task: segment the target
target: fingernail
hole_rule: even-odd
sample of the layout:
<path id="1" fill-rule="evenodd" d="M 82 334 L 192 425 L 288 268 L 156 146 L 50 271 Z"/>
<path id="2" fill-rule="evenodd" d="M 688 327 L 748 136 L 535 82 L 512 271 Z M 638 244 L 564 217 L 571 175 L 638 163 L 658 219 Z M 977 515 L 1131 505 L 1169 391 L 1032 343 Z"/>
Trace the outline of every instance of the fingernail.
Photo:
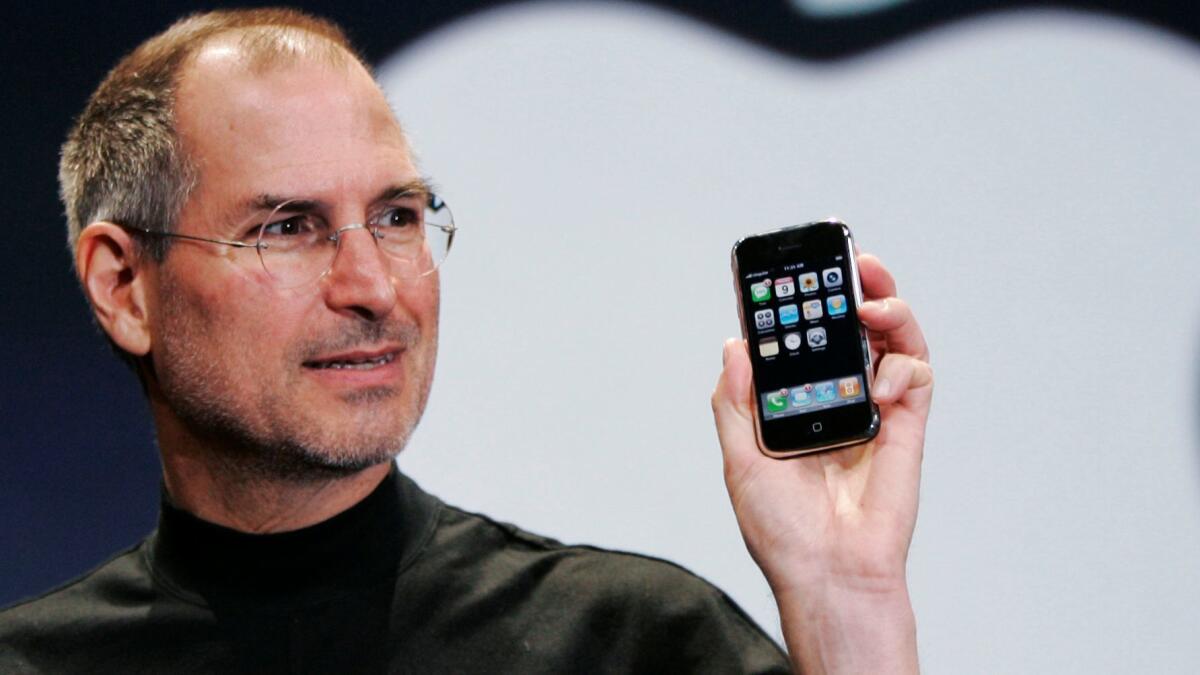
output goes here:
<path id="1" fill-rule="evenodd" d="M 862 302 L 861 307 L 870 311 L 880 311 L 886 308 L 886 301 L 872 300 Z"/>
<path id="2" fill-rule="evenodd" d="M 887 397 L 890 391 L 891 385 L 887 379 L 878 379 L 875 383 L 875 393 L 873 398 L 878 401 Z"/>
<path id="3" fill-rule="evenodd" d="M 725 367 L 727 360 L 727 356 L 730 343 L 734 338 L 727 338 L 723 345 L 722 352 L 722 366 Z"/>

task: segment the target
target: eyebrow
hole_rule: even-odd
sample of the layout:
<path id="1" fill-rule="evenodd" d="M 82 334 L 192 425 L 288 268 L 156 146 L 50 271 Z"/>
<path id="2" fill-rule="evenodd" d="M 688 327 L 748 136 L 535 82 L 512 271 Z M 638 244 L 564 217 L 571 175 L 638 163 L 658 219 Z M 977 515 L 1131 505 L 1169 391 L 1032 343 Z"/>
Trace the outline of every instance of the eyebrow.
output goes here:
<path id="1" fill-rule="evenodd" d="M 328 205 L 321 200 L 299 198 L 266 193 L 262 193 L 248 201 L 247 207 L 252 210 L 272 210 L 286 203 L 297 211 L 313 211 Z M 418 178 L 406 182 L 389 186 L 376 195 L 372 202 L 386 201 L 405 196 L 422 195 L 432 194 L 433 190 L 431 182 L 424 178 Z"/>
<path id="2" fill-rule="evenodd" d="M 386 201 L 406 196 L 423 195 L 430 195 L 433 191 L 433 187 L 427 179 L 419 178 L 399 185 L 389 187 L 380 193 L 374 201 Z"/>

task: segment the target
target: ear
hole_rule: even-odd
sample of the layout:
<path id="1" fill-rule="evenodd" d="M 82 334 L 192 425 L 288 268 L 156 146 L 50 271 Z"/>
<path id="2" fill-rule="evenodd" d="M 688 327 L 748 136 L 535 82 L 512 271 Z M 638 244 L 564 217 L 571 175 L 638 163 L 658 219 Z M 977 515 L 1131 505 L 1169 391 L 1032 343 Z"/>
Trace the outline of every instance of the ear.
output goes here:
<path id="1" fill-rule="evenodd" d="M 75 258 L 77 274 L 99 324 L 117 346 L 135 356 L 145 356 L 151 349 L 151 337 L 147 299 L 147 288 L 153 267 L 143 261 L 137 243 L 127 230 L 107 221 L 89 224 L 81 233 L 77 245 Z"/>

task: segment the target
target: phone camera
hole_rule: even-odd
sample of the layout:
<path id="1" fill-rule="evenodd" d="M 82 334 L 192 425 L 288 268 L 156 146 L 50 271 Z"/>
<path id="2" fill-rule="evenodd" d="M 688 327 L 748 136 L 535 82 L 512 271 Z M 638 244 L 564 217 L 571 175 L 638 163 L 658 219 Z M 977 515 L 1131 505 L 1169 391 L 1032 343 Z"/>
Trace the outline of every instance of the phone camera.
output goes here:
<path id="1" fill-rule="evenodd" d="M 841 281 L 840 270 L 830 270 L 825 273 L 825 282 L 827 286 L 835 286 L 840 285 Z"/>

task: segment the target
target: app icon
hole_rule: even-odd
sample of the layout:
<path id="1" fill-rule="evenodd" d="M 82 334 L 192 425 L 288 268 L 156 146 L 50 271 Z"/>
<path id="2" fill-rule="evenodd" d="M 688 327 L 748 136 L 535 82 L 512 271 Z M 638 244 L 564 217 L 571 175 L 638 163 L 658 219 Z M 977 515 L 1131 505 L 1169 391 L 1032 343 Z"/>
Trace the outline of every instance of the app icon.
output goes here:
<path id="1" fill-rule="evenodd" d="M 770 289 L 770 280 L 767 279 L 760 282 L 751 284 L 751 297 L 754 302 L 759 303 L 769 300 L 771 296 Z"/>
<path id="2" fill-rule="evenodd" d="M 802 341 L 800 334 L 793 331 L 792 333 L 788 333 L 783 336 L 783 341 L 786 348 L 790 350 L 795 350 L 800 348 Z"/>
<path id="3" fill-rule="evenodd" d="M 824 403 L 832 401 L 837 398 L 837 392 L 833 381 L 827 381 L 815 384 L 815 395 L 816 401 Z"/>
<path id="4" fill-rule="evenodd" d="M 799 319 L 799 314 L 797 305 L 793 304 L 780 306 L 779 311 L 779 320 L 782 325 L 789 325 L 797 323 Z"/>
<path id="5" fill-rule="evenodd" d="M 836 267 L 824 269 L 821 276 L 827 289 L 838 287 L 842 284 L 842 274 L 840 268 Z"/>
<path id="6" fill-rule="evenodd" d="M 774 283 L 776 296 L 780 298 L 791 297 L 795 292 L 795 285 L 792 277 L 784 277 L 782 278 L 776 279 Z"/>
<path id="7" fill-rule="evenodd" d="M 841 294 L 830 296 L 826 299 L 827 308 L 829 316 L 836 316 L 845 314 L 847 310 L 847 306 L 845 296 Z"/>
<path id="8" fill-rule="evenodd" d="M 822 309 L 821 302 L 818 298 L 813 300 L 804 302 L 803 307 L 804 318 L 807 320 L 812 320 L 822 318 Z"/>
<path id="9" fill-rule="evenodd" d="M 777 355 L 779 352 L 779 348 L 778 341 L 773 337 L 760 340 L 759 345 L 759 352 L 762 357 L 769 357 Z"/>
<path id="10" fill-rule="evenodd" d="M 788 389 L 782 389 L 766 395 L 767 407 L 767 412 L 780 412 L 785 410 L 788 406 Z"/>
<path id="11" fill-rule="evenodd" d="M 804 274 L 799 277 L 800 288 L 803 293 L 808 293 L 813 292 L 819 289 L 817 273 L 813 272 Z"/>
<path id="12" fill-rule="evenodd" d="M 769 309 L 757 310 L 754 314 L 755 326 L 760 330 L 766 330 L 774 327 L 775 323 L 774 310 L 767 308 Z"/>
<path id="13" fill-rule="evenodd" d="M 803 407 L 809 405 L 813 402 L 813 385 L 807 384 L 801 387 L 791 390 L 791 395 L 790 399 L 792 407 Z"/>
<path id="14" fill-rule="evenodd" d="M 841 378 L 838 382 L 838 391 L 841 398 L 848 399 L 854 398 L 861 394 L 861 386 L 858 377 Z"/>
<path id="15" fill-rule="evenodd" d="M 816 327 L 808 330 L 807 333 L 807 341 L 810 348 L 822 348 L 826 345 L 827 339 L 825 328 L 821 327 Z"/>

